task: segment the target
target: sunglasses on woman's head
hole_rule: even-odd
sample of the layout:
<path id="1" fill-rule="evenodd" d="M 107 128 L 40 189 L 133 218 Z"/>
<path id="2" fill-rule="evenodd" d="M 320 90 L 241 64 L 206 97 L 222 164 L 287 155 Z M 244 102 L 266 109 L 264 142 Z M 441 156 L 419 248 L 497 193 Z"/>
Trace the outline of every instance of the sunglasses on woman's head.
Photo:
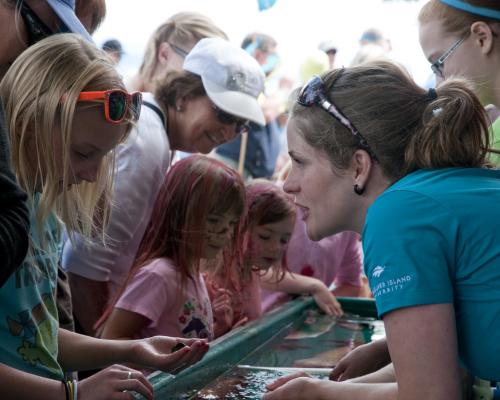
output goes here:
<path id="1" fill-rule="evenodd" d="M 168 42 L 167 42 L 171 47 L 174 51 L 176 53 L 183 58 L 184 58 L 187 56 L 189 52 L 178 46 L 173 44 L 174 43 Z"/>
<path id="2" fill-rule="evenodd" d="M 305 107 L 318 106 L 326 111 L 340 123 L 349 130 L 356 139 L 357 139 L 359 146 L 369 153 L 373 160 L 378 161 L 378 159 L 366 140 L 347 117 L 331 102 L 327 98 L 324 89 L 324 84 L 320 76 L 313 76 L 309 82 L 302 88 L 297 99 L 297 103 Z"/>
<path id="3" fill-rule="evenodd" d="M 228 113 L 224 111 L 219 108 L 213 103 L 213 107 L 215 111 L 217 119 L 219 122 L 225 125 L 230 125 L 235 124 L 235 133 L 240 134 L 249 131 L 249 121 L 238 117 Z"/>
<path id="4" fill-rule="evenodd" d="M 81 92 L 78 98 L 78 102 L 95 101 L 103 101 L 106 120 L 111 123 L 118 124 L 124 121 L 128 114 L 127 110 L 131 109 L 133 121 L 137 121 L 139 119 L 142 103 L 142 94 L 139 92 L 135 92 L 130 94 L 120 89 L 112 89 L 114 90 Z"/>
<path id="5" fill-rule="evenodd" d="M 30 46 L 45 38 L 50 36 L 54 34 L 53 30 L 48 27 L 38 16 L 26 3 L 25 1 L 20 1 L 22 2 L 18 2 L 18 9 L 21 16 L 24 22 L 26 29 L 28 37 L 28 45 Z"/>

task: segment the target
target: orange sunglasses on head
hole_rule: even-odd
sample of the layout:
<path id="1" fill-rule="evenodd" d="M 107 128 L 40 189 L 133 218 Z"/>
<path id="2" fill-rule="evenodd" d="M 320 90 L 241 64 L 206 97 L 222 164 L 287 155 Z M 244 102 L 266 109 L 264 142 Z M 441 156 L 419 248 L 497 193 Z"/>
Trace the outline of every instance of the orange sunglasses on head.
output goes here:
<path id="1" fill-rule="evenodd" d="M 104 108 L 106 120 L 111 123 L 116 124 L 123 122 L 127 115 L 127 108 L 131 109 L 134 121 L 137 121 L 139 117 L 142 104 L 142 94 L 139 92 L 128 93 L 120 89 L 111 89 L 113 90 L 99 91 L 91 91 L 81 92 L 78 98 L 79 102 L 104 100 Z"/>

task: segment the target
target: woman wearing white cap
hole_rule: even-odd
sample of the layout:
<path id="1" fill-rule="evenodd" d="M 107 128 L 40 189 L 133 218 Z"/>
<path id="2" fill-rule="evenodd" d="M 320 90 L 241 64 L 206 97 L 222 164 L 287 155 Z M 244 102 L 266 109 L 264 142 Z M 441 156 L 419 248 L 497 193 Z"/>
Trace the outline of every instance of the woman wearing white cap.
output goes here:
<path id="1" fill-rule="evenodd" d="M 133 262 L 152 210 L 153 203 L 165 173 L 170 165 L 170 150 L 179 150 L 190 152 L 208 153 L 216 146 L 232 139 L 245 130 L 248 121 L 264 124 L 264 117 L 256 98 L 264 87 L 264 76 L 258 63 L 242 49 L 220 38 L 209 38 L 199 41 L 185 58 L 182 71 L 169 71 L 165 77 L 157 82 L 155 94 L 144 93 L 144 107 L 137 125 L 117 154 L 117 169 L 113 196 L 116 207 L 112 210 L 106 234 L 109 239 L 106 247 L 96 242 L 87 247 L 85 242 L 78 240 L 74 248 L 69 241 L 65 244 L 63 254 L 63 267 L 69 271 L 76 317 L 84 332 L 88 334 L 94 334 L 93 326 L 110 300 L 124 281 Z M 179 56 L 184 49 L 178 48 Z"/>

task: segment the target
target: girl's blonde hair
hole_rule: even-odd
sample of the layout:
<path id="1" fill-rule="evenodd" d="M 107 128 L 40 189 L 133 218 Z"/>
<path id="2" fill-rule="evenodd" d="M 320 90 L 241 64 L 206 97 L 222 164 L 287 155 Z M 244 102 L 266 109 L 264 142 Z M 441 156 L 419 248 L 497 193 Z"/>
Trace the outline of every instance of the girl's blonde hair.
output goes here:
<path id="1" fill-rule="evenodd" d="M 67 189 L 70 176 L 70 150 L 73 120 L 76 107 L 103 107 L 102 103 L 76 103 L 81 91 L 95 91 L 113 89 L 125 89 L 124 84 L 104 53 L 78 35 L 72 34 L 58 34 L 43 40 L 29 48 L 17 58 L 0 84 L 0 97 L 5 107 L 6 122 L 10 133 L 12 152 L 12 162 L 19 182 L 33 204 L 36 192 L 41 192 L 36 207 L 36 227 L 41 238 L 44 220 L 54 211 L 66 226 L 69 234 L 77 233 L 90 238 L 96 231 L 102 231 L 102 224 L 108 214 L 114 162 L 114 151 L 110 152 L 102 161 L 97 177 L 96 182 L 73 185 L 70 190 L 61 191 L 60 173 L 54 143 L 56 135 L 60 135 L 63 175 L 62 187 Z M 29 141 L 34 142 L 35 154 L 29 154 Z M 131 114 L 126 123 L 130 129 Z"/>
<path id="2" fill-rule="evenodd" d="M 228 39 L 226 34 L 220 29 L 208 18 L 200 13 L 192 12 L 180 12 L 170 17 L 166 22 L 159 26 L 149 40 L 145 52 L 143 61 L 139 70 L 139 85 L 138 90 L 144 91 L 146 86 L 151 83 L 158 65 L 158 52 L 161 44 L 167 42 L 184 49 L 190 48 L 193 44 L 206 37 L 219 37 Z"/>

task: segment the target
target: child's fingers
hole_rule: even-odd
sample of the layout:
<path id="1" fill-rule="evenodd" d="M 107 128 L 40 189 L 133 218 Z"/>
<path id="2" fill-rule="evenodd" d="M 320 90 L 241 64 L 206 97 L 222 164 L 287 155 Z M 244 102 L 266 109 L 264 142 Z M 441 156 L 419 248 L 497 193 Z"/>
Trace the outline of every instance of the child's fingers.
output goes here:
<path id="1" fill-rule="evenodd" d="M 342 307 L 335 297 L 329 292 L 324 293 L 321 291 L 313 295 L 317 305 L 322 310 L 328 315 L 342 316 L 343 312 Z"/>
<path id="2" fill-rule="evenodd" d="M 220 306 L 217 311 L 219 313 L 228 314 L 232 312 L 232 310 L 231 306 L 224 304 Z"/>
<path id="3" fill-rule="evenodd" d="M 225 305 L 229 305 L 232 303 L 230 298 L 225 296 L 222 297 L 214 299 L 213 304 L 213 306 Z"/>
<path id="4" fill-rule="evenodd" d="M 340 378 L 347 368 L 349 364 L 345 359 L 340 360 L 337 364 L 336 364 L 329 375 L 329 379 L 332 380 L 337 381 L 335 380 L 340 380 Z"/>
<path id="5" fill-rule="evenodd" d="M 222 295 L 226 294 L 224 295 L 231 296 L 232 294 L 232 292 L 228 289 L 223 288 L 219 288 L 218 287 L 216 296 Z"/>
<path id="6" fill-rule="evenodd" d="M 176 342 L 178 343 L 182 343 L 186 345 L 191 347 L 196 343 L 201 343 L 208 344 L 208 342 L 206 339 L 192 338 L 176 338 Z"/>
<path id="7" fill-rule="evenodd" d="M 333 304 L 330 305 L 330 308 L 333 314 L 337 316 L 341 316 L 343 315 L 343 311 L 341 306 L 339 302 L 338 302 L 336 298 L 334 298 Z"/>
<path id="8" fill-rule="evenodd" d="M 229 302 L 231 301 L 231 298 L 228 294 L 224 293 L 225 294 L 217 295 L 214 299 L 214 303 L 222 301 Z"/>
<path id="9" fill-rule="evenodd" d="M 248 316 L 247 318 L 246 316 L 242 318 L 237 322 L 233 325 L 233 329 L 237 328 L 244 325 L 248 322 Z"/>
<path id="10" fill-rule="evenodd" d="M 214 301 L 212 305 L 214 310 L 223 307 L 229 307 L 231 306 L 231 302 L 223 299 L 215 301 Z"/>
<path id="11" fill-rule="evenodd" d="M 190 346 L 189 350 L 180 355 L 181 356 L 174 361 L 177 366 L 176 371 L 178 371 L 187 367 L 200 360 L 207 351 L 208 351 L 209 347 L 208 343 L 198 342 Z"/>

